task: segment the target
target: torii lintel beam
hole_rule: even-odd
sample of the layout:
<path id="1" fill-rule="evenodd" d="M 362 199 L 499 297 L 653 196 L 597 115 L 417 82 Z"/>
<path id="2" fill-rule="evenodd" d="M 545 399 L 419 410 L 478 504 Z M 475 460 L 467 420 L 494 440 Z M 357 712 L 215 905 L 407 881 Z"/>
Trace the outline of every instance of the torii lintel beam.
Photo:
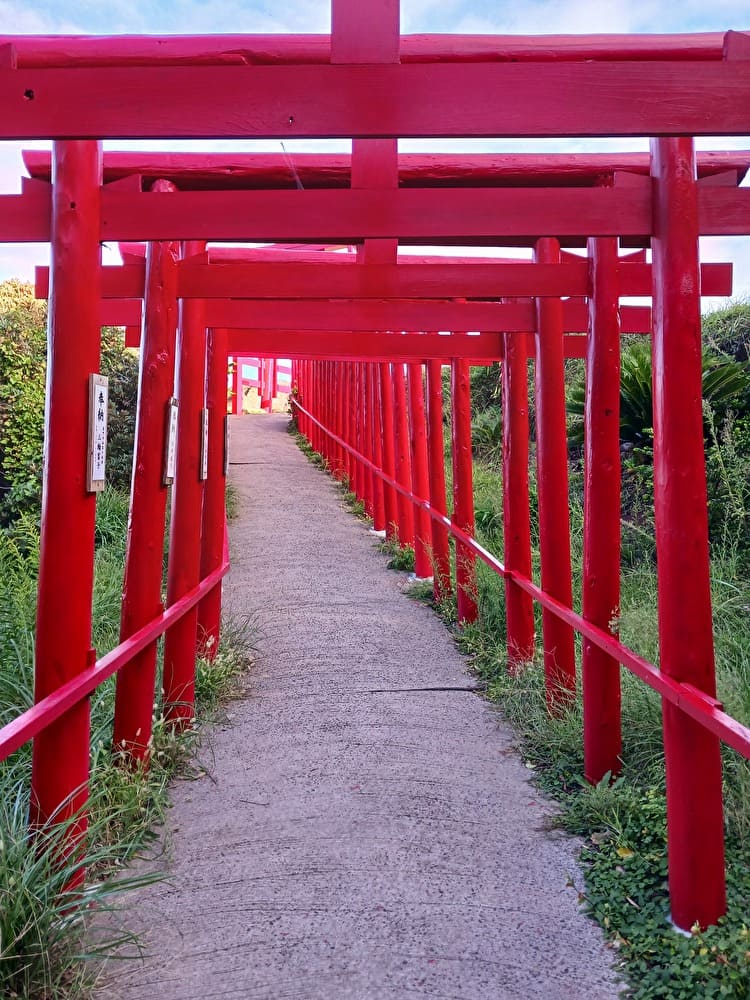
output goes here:
<path id="1" fill-rule="evenodd" d="M 448 299 L 452 298 L 489 299 L 536 296 L 586 296 L 590 294 L 589 261 L 548 264 L 520 262 L 508 263 L 475 264 L 469 259 L 452 263 L 379 265 L 359 264 L 346 257 L 344 265 L 246 262 L 197 264 L 190 261 L 178 262 L 177 296 L 183 298 L 228 299 Z M 103 298 L 143 298 L 146 267 L 141 263 L 102 268 L 100 293 Z M 650 296 L 652 289 L 651 264 L 622 261 L 618 264 L 619 296 Z M 701 290 L 703 295 L 727 296 L 732 294 L 732 264 L 703 264 L 701 268 Z M 49 291 L 49 268 L 40 266 L 36 271 L 36 297 L 47 298 Z"/>
<path id="2" fill-rule="evenodd" d="M 308 331 L 312 333 L 331 331 L 366 334 L 375 331 L 468 330 L 499 331 L 524 333 L 535 329 L 536 315 L 533 301 L 527 298 L 508 303 L 416 301 L 403 300 L 383 301 L 378 300 L 328 301 L 306 300 L 217 300 L 206 300 L 204 310 L 206 326 L 233 329 L 259 329 L 279 331 Z M 103 325 L 138 327 L 141 320 L 140 300 L 102 300 L 100 311 Z M 651 308 L 646 306 L 620 306 L 621 329 L 623 333 L 647 333 L 651 331 Z M 588 329 L 588 308 L 584 299 L 563 300 L 563 323 L 565 332 L 580 333 Z M 138 346 L 130 340 L 127 346 Z"/>
<path id="3" fill-rule="evenodd" d="M 0 69 L 1 139 L 55 138 L 266 138 L 285 139 L 414 137 L 445 138 L 558 137 L 672 135 L 742 135 L 750 132 L 750 60 L 628 61 L 616 60 L 360 65 L 145 66 L 100 68 Z"/>
<path id="4" fill-rule="evenodd" d="M 223 34 L 154 36 L 0 35 L 0 45 L 12 47 L 10 61 L 18 68 L 175 65 L 208 65 L 325 64 L 331 62 L 331 36 L 326 34 L 265 35 Z M 742 33 L 730 32 L 639 35 L 490 35 L 438 34 L 400 35 L 400 62 L 571 61 L 599 59 L 636 60 L 722 60 Z"/>
<path id="5" fill-rule="evenodd" d="M 384 332 L 369 334 L 366 340 L 348 333 L 329 331 L 312 334 L 295 331 L 238 330 L 228 330 L 228 355 L 277 358 L 304 359 L 391 361 L 425 361 L 433 358 L 445 360 L 466 359 L 475 364 L 487 364 L 504 358 L 503 335 L 498 333 L 458 334 L 415 333 L 397 334 Z M 583 358 L 586 354 L 587 336 L 565 335 L 564 350 L 566 358 Z M 535 357 L 533 335 L 518 334 L 526 339 L 527 358 Z"/>
<path id="6" fill-rule="evenodd" d="M 572 245 L 581 245 L 589 236 L 617 236 L 649 240 L 653 230 L 650 179 L 637 177 L 637 185 L 607 188 L 498 188 L 355 190 L 194 191 L 167 193 L 142 193 L 123 190 L 117 185 L 103 187 L 101 199 L 101 237 L 102 241 L 201 239 L 219 241 L 357 243 L 366 238 L 393 238 L 411 244 L 532 245 L 540 236 L 553 235 Z M 0 242 L 50 242 L 50 192 L 48 188 L 19 195 L 0 196 Z M 705 186 L 699 185 L 699 226 L 702 235 L 743 235 L 750 231 L 750 189 L 725 186 Z"/>
<path id="7" fill-rule="evenodd" d="M 144 190 L 156 179 L 169 180 L 181 190 L 203 190 L 296 188 L 300 184 L 305 188 L 349 188 L 351 184 L 351 157 L 347 154 L 321 154 L 297 153 L 287 156 L 266 153 L 240 154 L 105 152 L 103 160 L 103 179 L 106 184 L 137 175 Z M 650 156 L 641 153 L 521 154 L 401 154 L 398 158 L 399 187 L 481 187 L 594 186 L 620 171 L 649 175 Z M 741 181 L 750 165 L 750 151 L 721 151 L 699 151 L 696 156 L 697 175 L 701 178 L 723 173 L 734 174 L 735 184 Z M 22 156 L 31 178 L 51 181 L 51 153 L 43 150 L 24 150 Z"/>

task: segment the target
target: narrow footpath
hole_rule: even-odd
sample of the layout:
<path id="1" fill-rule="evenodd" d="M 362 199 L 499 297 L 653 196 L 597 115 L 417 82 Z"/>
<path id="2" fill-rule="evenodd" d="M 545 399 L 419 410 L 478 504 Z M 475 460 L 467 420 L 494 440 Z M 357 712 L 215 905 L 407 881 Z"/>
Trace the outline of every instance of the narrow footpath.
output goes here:
<path id="1" fill-rule="evenodd" d="M 227 608 L 256 616 L 262 634 L 244 699 L 229 706 L 230 723 L 216 728 L 200 754 L 209 776 L 176 784 L 167 827 L 169 880 L 130 897 L 129 926 L 142 934 L 148 951 L 144 962 L 110 963 L 99 995 L 108 1000 L 394 1000 L 424 997 L 458 1000 L 605 1000 L 619 996 L 611 959 L 598 928 L 580 912 L 572 879 L 580 886 L 576 841 L 544 828 L 552 809 L 529 782 L 529 773 L 513 749 L 513 734 L 494 708 L 471 690 L 474 682 L 444 626 L 429 609 L 403 595 L 404 575 L 389 571 L 370 531 L 345 509 L 334 483 L 300 454 L 281 414 L 231 419 L 230 478 L 240 495 L 239 515 L 229 530 L 233 565 L 225 590 Z"/>

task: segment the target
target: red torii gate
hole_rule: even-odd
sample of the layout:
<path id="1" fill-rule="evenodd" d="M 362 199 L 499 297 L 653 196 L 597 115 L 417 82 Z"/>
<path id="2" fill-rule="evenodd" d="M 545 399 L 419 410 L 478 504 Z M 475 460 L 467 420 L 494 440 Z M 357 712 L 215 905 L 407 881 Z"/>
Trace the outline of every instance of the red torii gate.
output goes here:
<path id="1" fill-rule="evenodd" d="M 53 247 L 50 323 L 50 388 L 37 651 L 39 708 L 3 733 L 2 749 L 34 733 L 37 817 L 43 822 L 60 802 L 82 803 L 69 795 L 86 780 L 88 758 L 86 694 L 133 653 L 119 650 L 104 668 L 88 668 L 94 499 L 82 492 L 81 443 L 72 431 L 86 428 L 85 381 L 98 368 L 99 239 L 325 241 L 364 241 L 364 263 L 395 263 L 395 242 L 525 242 L 551 232 L 575 245 L 592 236 L 601 256 L 594 260 L 590 367 L 606 376 L 607 345 L 616 342 L 616 293 L 604 255 L 617 251 L 609 237 L 651 239 L 654 251 L 655 466 L 662 667 L 661 674 L 511 566 L 499 568 L 515 589 L 534 596 L 555 620 L 578 629 L 599 652 L 637 672 L 664 696 L 673 915 L 679 926 L 712 922 L 724 907 L 719 736 L 747 754 L 750 734 L 715 706 L 700 402 L 698 233 L 747 233 L 750 229 L 750 198 L 732 186 L 696 186 L 691 134 L 740 134 L 750 131 L 748 40 L 736 34 L 654 45 L 632 40 L 562 40 L 540 53 L 532 41 L 473 40 L 446 62 L 445 42 L 429 39 L 414 47 L 424 62 L 400 62 L 397 3 L 390 2 L 369 24 L 344 0 L 335 3 L 331 43 L 286 38 L 268 44 L 278 55 L 253 66 L 254 40 L 228 56 L 222 40 L 173 46 L 161 60 L 150 41 L 40 43 L 6 38 L 0 75 L 4 138 L 55 137 L 53 196 L 38 188 L 2 198 L 4 240 L 51 238 Z M 77 137 L 236 137 L 355 136 L 351 190 L 141 192 L 126 181 L 101 188 L 97 144 Z M 558 192 L 548 189 L 398 189 L 394 136 L 653 135 L 649 182 Z M 562 348 L 559 300 L 538 299 L 538 395 L 554 452 L 559 453 L 559 371 Z M 182 299 L 181 354 L 197 353 L 206 324 L 201 299 Z M 541 264 L 559 261 L 557 240 L 543 240 L 537 250 Z M 134 645 L 143 650 L 165 624 L 157 621 L 138 632 Z M 476 546 L 461 527 L 468 512 L 457 511 L 452 531 L 468 551 Z M 176 262 L 168 249 L 161 249 L 168 279 L 176 282 Z M 456 398 L 466 399 L 466 382 L 454 365 Z M 69 587 L 70 559 L 71 550 L 79 560 L 76 587 Z M 57 756 L 65 760 L 65 771 L 44 771 Z M 696 857 L 703 863 L 701 884 L 692 876 Z M 597 463 L 596 435 L 589 434 L 591 462 Z M 690 796 L 701 791 L 701 807 L 694 813 Z M 204 251 L 201 242 L 187 246 L 188 254 Z"/>

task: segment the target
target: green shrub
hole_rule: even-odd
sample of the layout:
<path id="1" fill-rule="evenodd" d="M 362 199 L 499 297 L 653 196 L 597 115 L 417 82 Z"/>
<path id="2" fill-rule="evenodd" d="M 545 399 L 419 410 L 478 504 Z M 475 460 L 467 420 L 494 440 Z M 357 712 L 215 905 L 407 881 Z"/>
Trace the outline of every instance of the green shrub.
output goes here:
<path id="1" fill-rule="evenodd" d="M 24 511 L 38 512 L 41 487 L 47 352 L 46 322 L 46 303 L 33 299 L 33 286 L 13 279 L 0 284 L 0 492 L 0 521 L 7 523 Z M 122 332 L 114 327 L 102 330 L 101 373 L 109 377 L 109 430 L 107 473 L 109 486 L 128 488 L 130 484 L 138 382 L 138 362 L 135 354 L 125 349 Z"/>

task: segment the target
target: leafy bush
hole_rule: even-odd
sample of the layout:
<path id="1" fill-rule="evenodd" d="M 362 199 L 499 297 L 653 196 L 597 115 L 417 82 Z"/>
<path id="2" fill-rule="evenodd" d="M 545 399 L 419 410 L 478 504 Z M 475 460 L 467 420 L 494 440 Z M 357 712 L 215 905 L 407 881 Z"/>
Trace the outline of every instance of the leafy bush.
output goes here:
<path id="1" fill-rule="evenodd" d="M 46 325 L 46 303 L 34 299 L 33 286 L 14 279 L 0 284 L 0 489 L 3 495 L 0 504 L 0 520 L 7 523 L 24 511 L 38 511 L 41 485 L 47 350 Z M 108 462 L 108 483 L 116 487 L 129 488 L 132 460 L 138 377 L 138 364 L 136 356 L 125 349 L 121 331 L 109 328 L 102 330 L 102 349 L 101 372 L 110 378 Z"/>
<path id="2" fill-rule="evenodd" d="M 649 447 L 653 425 L 652 375 L 651 351 L 649 341 L 637 341 L 626 346 L 622 354 L 620 406 L 620 441 L 640 448 Z M 706 349 L 702 361 L 703 399 L 710 404 L 712 413 L 721 420 L 731 408 L 743 408 L 750 383 L 746 365 Z M 573 417 L 569 430 L 569 440 L 578 445 L 583 442 L 583 421 L 585 405 L 585 382 L 582 375 L 568 390 L 567 411 Z"/>

